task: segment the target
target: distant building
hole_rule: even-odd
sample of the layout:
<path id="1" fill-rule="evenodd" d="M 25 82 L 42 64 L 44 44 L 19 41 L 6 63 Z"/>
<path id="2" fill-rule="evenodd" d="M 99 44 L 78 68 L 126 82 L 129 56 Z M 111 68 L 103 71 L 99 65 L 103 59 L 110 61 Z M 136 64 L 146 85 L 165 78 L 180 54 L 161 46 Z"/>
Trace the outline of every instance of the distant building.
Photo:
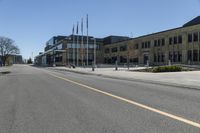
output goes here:
<path id="1" fill-rule="evenodd" d="M 56 36 L 51 38 L 46 44 L 46 46 L 44 52 L 35 57 L 35 64 L 45 66 L 54 66 L 52 65 L 62 66 L 72 64 L 80 66 L 85 65 L 86 65 L 87 61 L 87 37 L 85 36 L 83 36 L 83 45 L 82 42 L 82 36 L 72 35 L 68 36 Z M 102 62 L 102 58 L 103 59 L 100 55 L 102 55 L 101 50 L 102 45 L 103 41 L 102 39 L 95 38 L 91 36 L 89 36 L 88 39 L 88 47 L 89 45 L 88 52 L 88 63 L 91 65 L 94 59 L 94 44 L 96 40 L 96 62 L 98 63 Z M 78 45 L 77 42 L 77 37 L 79 38 L 78 41 Z M 74 42 L 73 40 L 74 38 Z"/>
<path id="2" fill-rule="evenodd" d="M 118 63 L 125 63 L 134 64 L 145 65 L 148 63 L 151 65 L 166 65 L 170 62 L 173 64 L 200 64 L 200 16 L 195 18 L 181 27 L 164 31 L 134 38 L 127 40 L 119 42 L 112 43 L 104 46 L 104 63 L 108 64 L 106 63 L 112 64 L 116 61 L 118 61 Z"/>
<path id="3" fill-rule="evenodd" d="M 180 27 L 176 28 L 151 34 L 146 35 L 134 38 L 125 37 L 121 36 L 109 36 L 104 38 L 98 39 L 96 37 L 97 45 L 97 54 L 96 56 L 97 60 L 97 64 L 114 64 L 117 60 L 118 64 L 122 64 L 147 65 L 145 64 L 154 65 L 181 64 L 200 64 L 200 16 L 199 16 Z M 47 42 L 44 53 L 36 56 L 35 60 L 36 64 L 52 66 L 53 64 L 60 65 L 67 65 L 73 63 L 78 60 L 78 65 L 81 65 L 86 62 L 86 36 L 83 37 L 83 47 L 81 44 L 81 36 L 75 36 L 75 41 L 73 44 L 73 36 L 72 35 L 68 36 L 62 36 L 54 37 Z M 89 64 L 91 64 L 94 59 L 94 38 L 89 36 Z M 76 41 L 77 37 L 79 37 L 78 46 Z M 74 53 L 73 49 L 75 49 L 75 58 L 73 53 Z M 76 52 L 78 48 L 78 53 Z"/>

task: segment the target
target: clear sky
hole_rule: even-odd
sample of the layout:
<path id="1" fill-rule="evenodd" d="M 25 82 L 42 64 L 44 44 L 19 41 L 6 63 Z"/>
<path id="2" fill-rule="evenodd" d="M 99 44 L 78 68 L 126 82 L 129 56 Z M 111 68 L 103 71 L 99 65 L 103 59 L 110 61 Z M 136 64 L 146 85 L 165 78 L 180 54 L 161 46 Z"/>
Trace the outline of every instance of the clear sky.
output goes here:
<path id="1" fill-rule="evenodd" d="M 130 36 L 134 37 L 182 26 L 185 23 L 195 17 L 200 15 L 200 0 L 0 0 L 0 36 L 5 36 L 13 39 L 19 47 L 24 58 L 30 58 L 32 51 L 34 56 L 44 49 L 45 44 L 52 36 L 59 35 L 69 35 L 72 31 L 72 25 L 77 23 L 83 16 L 85 20 L 87 12 L 89 15 L 89 35 L 92 35 L 96 37 L 104 37 L 110 35 L 115 35 Z"/>

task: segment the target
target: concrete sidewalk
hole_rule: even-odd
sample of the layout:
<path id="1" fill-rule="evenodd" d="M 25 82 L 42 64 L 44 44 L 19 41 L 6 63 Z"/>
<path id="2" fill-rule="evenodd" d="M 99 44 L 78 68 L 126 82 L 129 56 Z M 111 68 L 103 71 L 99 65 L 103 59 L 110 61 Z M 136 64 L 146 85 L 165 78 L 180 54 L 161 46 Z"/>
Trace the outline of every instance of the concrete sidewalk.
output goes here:
<path id="1" fill-rule="evenodd" d="M 83 74 L 87 74 L 96 75 L 100 76 L 113 78 L 127 80 L 131 80 L 136 81 L 153 83 L 162 84 L 173 86 L 177 86 L 185 88 L 199 89 L 200 91 L 200 71 L 196 71 L 180 72 L 160 73 L 156 73 L 138 72 L 128 71 L 127 68 L 119 68 L 116 72 L 114 68 L 96 68 L 93 72 L 91 68 L 74 68 L 76 69 L 65 67 L 49 67 L 49 69 L 51 69 L 63 71 L 68 71 Z M 144 69 L 144 67 L 138 67 L 136 68 L 131 68 L 128 70 Z"/>

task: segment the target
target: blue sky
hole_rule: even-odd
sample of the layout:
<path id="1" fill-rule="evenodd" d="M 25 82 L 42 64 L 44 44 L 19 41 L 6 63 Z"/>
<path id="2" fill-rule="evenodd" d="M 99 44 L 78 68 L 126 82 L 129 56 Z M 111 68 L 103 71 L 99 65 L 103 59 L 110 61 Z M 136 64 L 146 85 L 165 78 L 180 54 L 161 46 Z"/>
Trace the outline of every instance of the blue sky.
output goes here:
<path id="1" fill-rule="evenodd" d="M 44 49 L 45 44 L 52 36 L 59 35 L 69 35 L 72 31 L 72 25 L 77 23 L 83 16 L 85 20 L 87 12 L 89 15 L 89 34 L 98 37 L 104 37 L 110 35 L 132 36 L 134 37 L 164 30 L 179 27 L 193 18 L 200 15 L 200 0 L 0 0 L 0 36 L 5 36 L 13 39 L 19 47 L 24 58 L 30 58 L 32 51 L 34 56 Z"/>

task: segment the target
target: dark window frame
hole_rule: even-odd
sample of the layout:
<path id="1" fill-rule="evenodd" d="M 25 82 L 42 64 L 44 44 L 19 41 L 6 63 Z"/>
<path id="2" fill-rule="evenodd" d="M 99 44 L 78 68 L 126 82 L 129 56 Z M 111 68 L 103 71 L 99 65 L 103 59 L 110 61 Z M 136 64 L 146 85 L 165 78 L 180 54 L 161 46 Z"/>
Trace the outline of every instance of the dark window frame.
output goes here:
<path id="1" fill-rule="evenodd" d="M 122 45 L 124 46 L 120 46 L 120 51 L 127 51 L 127 45 Z"/>
<path id="2" fill-rule="evenodd" d="M 198 36 L 198 32 L 194 32 L 196 33 L 193 33 L 193 42 L 197 42 L 199 37 Z"/>
<path id="3" fill-rule="evenodd" d="M 178 42 L 177 36 L 174 36 L 173 40 L 173 44 L 177 44 Z"/>
<path id="4" fill-rule="evenodd" d="M 169 45 L 172 45 L 173 39 L 171 36 L 169 39 Z"/>
<path id="5" fill-rule="evenodd" d="M 192 38 L 192 34 L 188 34 L 188 43 L 191 43 L 193 39 Z"/>
<path id="6" fill-rule="evenodd" d="M 161 40 L 159 38 L 158 42 L 158 46 L 161 46 Z"/>
<path id="7" fill-rule="evenodd" d="M 152 47 L 151 46 L 151 41 L 148 41 L 147 44 L 148 44 L 148 48 Z"/>
<path id="8" fill-rule="evenodd" d="M 113 53 L 114 53 L 118 52 L 118 48 L 117 47 L 113 47 L 111 51 Z"/>
<path id="9" fill-rule="evenodd" d="M 157 47 L 157 40 L 154 40 L 154 46 Z"/>
<path id="10" fill-rule="evenodd" d="M 142 42 L 142 48 L 146 47 L 145 46 L 144 42 Z"/>
<path id="11" fill-rule="evenodd" d="M 163 43 L 161 43 L 163 47 L 165 44 L 165 39 L 163 38 L 161 42 Z"/>
<path id="12" fill-rule="evenodd" d="M 137 42 L 135 45 L 135 49 L 139 49 L 139 44 Z"/>
<path id="13" fill-rule="evenodd" d="M 104 51 L 105 54 L 110 53 L 110 48 L 106 48 Z"/>
<path id="14" fill-rule="evenodd" d="M 183 40 L 182 42 L 182 35 L 179 35 L 178 38 L 178 44 L 182 44 Z"/>

